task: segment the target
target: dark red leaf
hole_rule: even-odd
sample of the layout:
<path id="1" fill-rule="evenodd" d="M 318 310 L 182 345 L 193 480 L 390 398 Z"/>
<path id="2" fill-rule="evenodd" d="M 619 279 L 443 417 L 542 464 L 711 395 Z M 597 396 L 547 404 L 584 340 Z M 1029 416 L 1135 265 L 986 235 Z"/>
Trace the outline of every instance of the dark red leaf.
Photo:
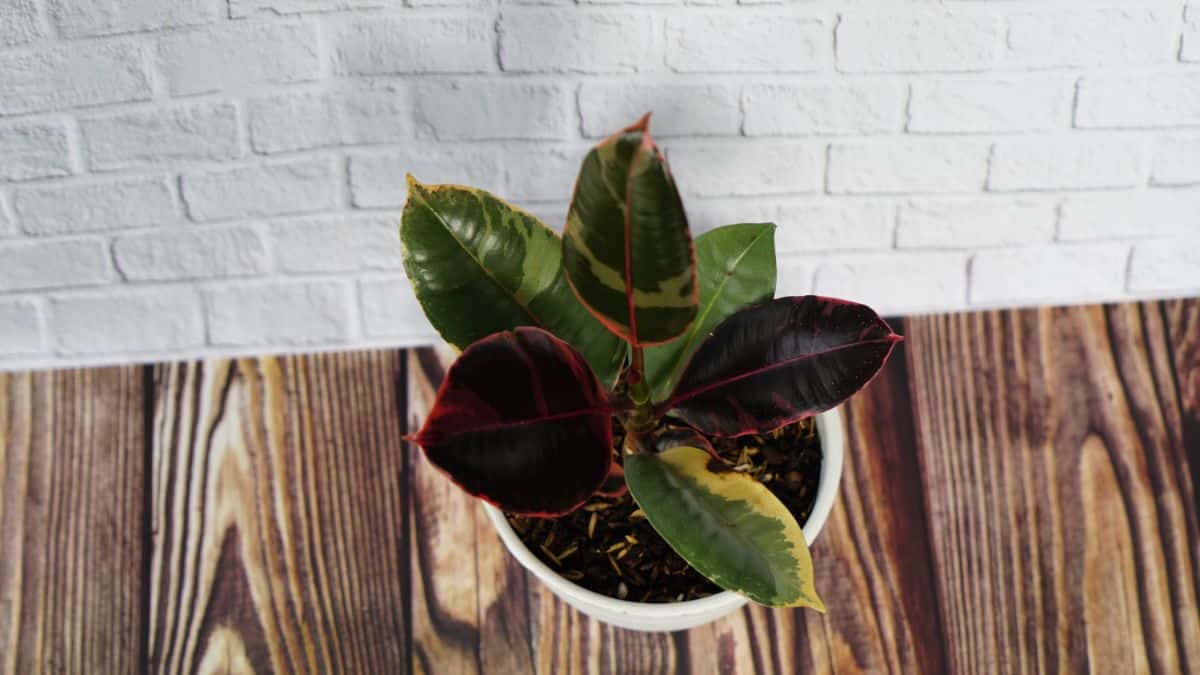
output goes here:
<path id="1" fill-rule="evenodd" d="M 608 474 L 612 456 L 611 409 L 605 399 L 604 391 L 580 353 L 548 332 L 537 328 L 523 327 L 492 335 L 470 345 L 447 372 L 431 414 L 413 440 L 423 448 L 428 458 L 468 492 L 511 512 L 539 516 L 561 515 L 577 508 L 600 487 Z"/>
<path id="2" fill-rule="evenodd" d="M 837 406 L 868 383 L 882 367 L 900 337 L 867 306 L 819 296 L 783 297 L 740 311 L 721 323 L 693 356 L 670 399 L 659 408 L 663 412 L 670 410 L 690 425 L 709 435 L 732 436 L 770 431 Z"/>

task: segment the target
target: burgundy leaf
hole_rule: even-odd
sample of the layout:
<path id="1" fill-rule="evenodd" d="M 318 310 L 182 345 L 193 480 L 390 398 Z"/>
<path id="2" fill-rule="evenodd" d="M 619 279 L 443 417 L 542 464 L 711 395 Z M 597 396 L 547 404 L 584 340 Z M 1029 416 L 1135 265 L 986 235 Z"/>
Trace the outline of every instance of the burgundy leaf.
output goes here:
<path id="1" fill-rule="evenodd" d="M 700 431 L 717 437 L 767 432 L 835 407 L 867 384 L 880 370 L 900 337 L 867 306 L 820 296 L 783 297 L 740 311 L 720 324 L 694 354 L 670 399 L 659 408 L 661 413 L 669 410 Z"/>
<path id="2" fill-rule="evenodd" d="M 608 475 L 612 456 L 611 412 L 602 388 L 581 354 L 548 332 L 538 328 L 520 327 L 513 331 L 496 333 L 470 345 L 448 371 L 428 419 L 413 440 L 423 448 L 428 458 L 468 492 L 511 512 L 539 516 L 560 515 L 574 510 L 596 491 Z"/>

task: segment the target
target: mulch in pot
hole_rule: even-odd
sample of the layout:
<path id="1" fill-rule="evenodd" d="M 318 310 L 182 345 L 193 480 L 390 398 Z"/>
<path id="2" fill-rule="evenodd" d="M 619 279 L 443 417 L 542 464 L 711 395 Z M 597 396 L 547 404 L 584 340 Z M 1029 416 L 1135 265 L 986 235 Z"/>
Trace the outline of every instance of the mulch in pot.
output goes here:
<path id="1" fill-rule="evenodd" d="M 548 566 L 582 587 L 618 599 L 657 603 L 699 599 L 723 590 L 692 569 L 656 532 L 628 493 L 618 498 L 594 497 L 576 512 L 556 519 L 528 518 L 509 514 L 507 518 L 523 542 Z M 803 525 L 812 511 L 818 486 L 822 455 L 814 419 L 809 419 L 765 435 L 749 435 L 733 439 L 709 438 L 715 450 L 736 470 L 748 473 L 768 487 Z M 623 429 L 614 424 L 614 448 L 619 449 L 623 442 Z"/>

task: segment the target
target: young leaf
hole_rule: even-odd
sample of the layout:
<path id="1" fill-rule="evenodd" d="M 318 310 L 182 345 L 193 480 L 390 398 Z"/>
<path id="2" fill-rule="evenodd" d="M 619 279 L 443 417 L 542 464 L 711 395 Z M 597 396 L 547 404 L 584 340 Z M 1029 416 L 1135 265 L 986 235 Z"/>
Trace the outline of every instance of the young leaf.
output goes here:
<path id="1" fill-rule="evenodd" d="M 658 408 L 661 413 L 670 410 L 693 427 L 709 435 L 728 436 L 767 432 L 835 407 L 868 383 L 880 370 L 900 337 L 867 306 L 812 295 L 781 298 L 737 312 L 719 325 L 692 357 L 671 397 Z"/>
<path id="2" fill-rule="evenodd" d="M 625 469 L 628 488 L 653 527 L 694 569 L 724 588 L 740 593 L 761 604 L 780 607 L 803 606 L 826 610 L 813 586 L 813 571 L 810 553 L 802 529 L 788 510 L 763 484 L 742 473 L 731 471 L 700 448 L 679 445 L 655 454 L 642 453 L 626 457 Z"/>
<path id="3" fill-rule="evenodd" d="M 776 265 L 774 239 L 775 225 L 768 223 L 745 223 L 725 226 L 703 234 L 695 239 L 696 262 L 699 285 L 699 309 L 697 317 L 684 335 L 668 343 L 645 350 L 645 374 L 652 386 L 654 401 L 665 400 L 674 389 L 689 358 L 711 331 L 724 319 L 747 306 L 771 300 L 774 296 L 776 281 Z"/>
<path id="4" fill-rule="evenodd" d="M 522 326 L 511 332 L 498 333 L 470 345 L 448 370 L 428 419 L 413 440 L 423 448 L 427 457 L 469 493 L 481 497 L 507 511 L 538 516 L 560 515 L 574 510 L 601 486 L 609 472 L 612 455 L 611 410 L 605 399 L 605 393 L 579 353 L 547 331 Z"/>
<path id="5" fill-rule="evenodd" d="M 563 262 L 567 277 L 581 299 L 610 330 L 634 345 L 650 345 L 670 340 L 685 331 L 696 313 L 697 289 L 693 249 L 682 204 L 664 158 L 649 134 L 648 117 L 602 142 L 586 155 L 576 185 L 563 237 Z"/>
<path id="6" fill-rule="evenodd" d="M 612 385 L 627 351 L 624 343 L 606 330 L 580 303 L 566 281 L 561 264 L 561 243 L 556 233 L 530 215 L 481 190 L 451 185 L 424 185 L 409 176 L 409 198 L 404 208 L 400 232 L 406 273 L 429 320 L 447 342 L 460 349 L 488 335 L 520 326 L 535 326 L 547 329 L 579 349 L 605 385 Z"/>

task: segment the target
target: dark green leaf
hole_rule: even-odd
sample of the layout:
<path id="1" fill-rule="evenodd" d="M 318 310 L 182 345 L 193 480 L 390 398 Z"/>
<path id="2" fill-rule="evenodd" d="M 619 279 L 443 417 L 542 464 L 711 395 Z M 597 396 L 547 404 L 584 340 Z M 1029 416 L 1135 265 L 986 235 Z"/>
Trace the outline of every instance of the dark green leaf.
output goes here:
<path id="1" fill-rule="evenodd" d="M 768 223 L 748 223 L 724 226 L 701 235 L 695 240 L 696 262 L 699 285 L 699 312 L 688 331 L 674 341 L 645 350 L 645 374 L 652 387 L 655 402 L 666 399 L 674 389 L 690 357 L 713 329 L 726 318 L 747 306 L 768 301 L 774 297 L 776 281 L 776 265 L 774 241 L 775 225 Z"/>
<path id="2" fill-rule="evenodd" d="M 469 493 L 483 498 L 507 511 L 538 516 L 560 515 L 575 509 L 598 490 L 608 476 L 612 459 L 611 411 L 603 390 L 581 355 L 566 343 L 538 328 L 521 327 L 512 332 L 498 333 L 469 346 L 448 370 L 433 408 L 419 433 L 411 439 L 422 447 L 429 459 Z"/>
<path id="3" fill-rule="evenodd" d="M 868 306 L 812 295 L 781 298 L 743 310 L 724 320 L 694 354 L 671 398 L 660 407 L 660 412 L 669 411 L 708 435 L 727 436 L 767 432 L 835 407 L 867 384 L 879 372 L 899 338 Z"/>
<path id="4" fill-rule="evenodd" d="M 611 334 L 582 306 L 567 282 L 561 267 L 561 241 L 555 233 L 534 217 L 485 192 L 453 185 L 424 185 L 409 176 L 409 197 L 402 216 L 401 233 L 404 265 L 411 284 L 429 320 L 447 342 L 460 349 L 492 333 L 522 326 L 544 327 L 580 350 L 605 385 L 611 387 L 626 354 L 626 344 Z"/>
<path id="5" fill-rule="evenodd" d="M 647 117 L 603 142 L 586 155 L 573 195 L 563 239 L 563 262 L 568 278 L 582 300 L 610 330 L 633 344 L 646 345 L 668 341 L 684 332 L 696 314 L 697 290 L 693 250 L 682 203 L 663 157 L 647 130 Z"/>

